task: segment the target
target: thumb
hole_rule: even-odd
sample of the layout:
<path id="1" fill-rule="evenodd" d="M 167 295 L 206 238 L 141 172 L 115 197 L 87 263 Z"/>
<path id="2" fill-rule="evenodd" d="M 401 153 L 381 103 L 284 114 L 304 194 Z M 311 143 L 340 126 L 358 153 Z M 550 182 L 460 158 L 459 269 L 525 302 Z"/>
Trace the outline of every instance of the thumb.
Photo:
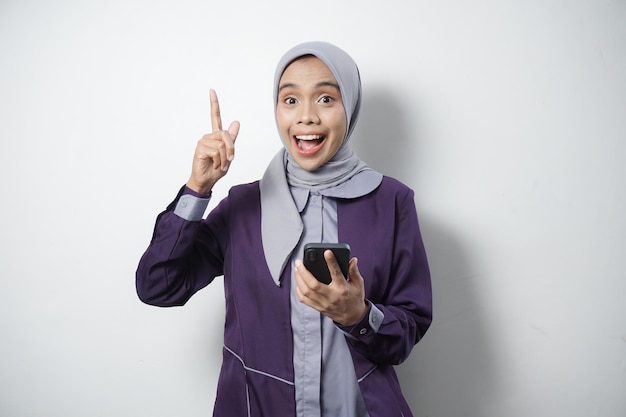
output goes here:
<path id="1" fill-rule="evenodd" d="M 351 283 L 360 287 L 363 287 L 363 279 L 360 273 L 358 266 L 358 260 L 355 256 L 350 260 L 349 265 L 349 271 L 348 269 L 349 280 Z"/>
<path id="2" fill-rule="evenodd" d="M 235 141 L 238 135 L 240 128 L 240 123 L 237 121 L 233 121 L 230 125 L 228 129 L 228 131 L 233 141 Z"/>

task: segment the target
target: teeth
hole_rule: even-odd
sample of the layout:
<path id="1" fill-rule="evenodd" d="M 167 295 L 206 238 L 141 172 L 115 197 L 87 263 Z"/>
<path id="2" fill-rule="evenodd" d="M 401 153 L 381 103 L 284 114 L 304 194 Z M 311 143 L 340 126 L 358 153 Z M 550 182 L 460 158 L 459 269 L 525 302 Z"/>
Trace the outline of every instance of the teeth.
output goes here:
<path id="1" fill-rule="evenodd" d="M 323 138 L 323 136 L 321 135 L 297 135 L 296 138 L 298 140 L 318 140 Z"/>

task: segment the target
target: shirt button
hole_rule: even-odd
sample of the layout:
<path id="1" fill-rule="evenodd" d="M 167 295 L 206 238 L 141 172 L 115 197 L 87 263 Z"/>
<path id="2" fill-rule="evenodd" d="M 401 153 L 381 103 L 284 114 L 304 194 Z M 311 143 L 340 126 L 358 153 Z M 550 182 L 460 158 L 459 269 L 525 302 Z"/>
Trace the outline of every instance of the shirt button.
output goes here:
<path id="1" fill-rule="evenodd" d="M 181 204 L 182 207 L 186 207 L 188 203 L 186 202 L 188 201 L 182 201 Z"/>
<path id="2" fill-rule="evenodd" d="M 365 328 L 363 328 L 359 331 L 360 335 L 365 335 L 367 333 L 367 329 Z"/>

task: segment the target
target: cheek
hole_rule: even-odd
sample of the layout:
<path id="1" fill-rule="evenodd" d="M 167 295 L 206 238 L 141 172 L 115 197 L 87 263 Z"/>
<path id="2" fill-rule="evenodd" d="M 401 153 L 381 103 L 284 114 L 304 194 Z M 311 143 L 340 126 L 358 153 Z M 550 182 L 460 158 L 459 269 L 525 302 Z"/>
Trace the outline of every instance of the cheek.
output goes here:
<path id="1" fill-rule="evenodd" d="M 336 136 L 340 138 L 342 142 L 345 137 L 347 130 L 347 123 L 345 113 L 343 110 L 334 113 L 332 122 L 333 130 Z"/>
<path id="2" fill-rule="evenodd" d="M 284 111 L 277 109 L 276 114 L 276 121 L 279 134 L 285 146 L 290 146 L 289 128 L 290 126 L 289 120 L 287 116 Z"/>
<path id="3" fill-rule="evenodd" d="M 276 110 L 276 117 L 277 125 L 281 131 L 286 124 L 286 117 L 284 111 L 283 112 L 280 108 Z"/>
<path id="4" fill-rule="evenodd" d="M 285 125 L 291 123 L 292 120 L 294 116 L 294 110 L 284 105 L 279 104 L 277 107 L 275 112 L 277 120 L 284 126 Z"/>

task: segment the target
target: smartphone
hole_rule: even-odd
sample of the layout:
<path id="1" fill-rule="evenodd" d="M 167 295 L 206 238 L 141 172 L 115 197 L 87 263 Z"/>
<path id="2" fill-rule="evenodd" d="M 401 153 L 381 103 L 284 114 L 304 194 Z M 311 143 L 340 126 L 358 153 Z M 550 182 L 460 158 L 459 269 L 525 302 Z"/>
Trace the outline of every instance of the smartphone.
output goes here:
<path id="1" fill-rule="evenodd" d="M 327 250 L 331 249 L 346 280 L 348 276 L 348 267 L 350 256 L 350 245 L 343 243 L 306 243 L 304 249 L 304 253 L 303 262 L 305 266 L 315 277 L 319 281 L 328 285 L 332 280 L 329 269 L 323 254 Z"/>

